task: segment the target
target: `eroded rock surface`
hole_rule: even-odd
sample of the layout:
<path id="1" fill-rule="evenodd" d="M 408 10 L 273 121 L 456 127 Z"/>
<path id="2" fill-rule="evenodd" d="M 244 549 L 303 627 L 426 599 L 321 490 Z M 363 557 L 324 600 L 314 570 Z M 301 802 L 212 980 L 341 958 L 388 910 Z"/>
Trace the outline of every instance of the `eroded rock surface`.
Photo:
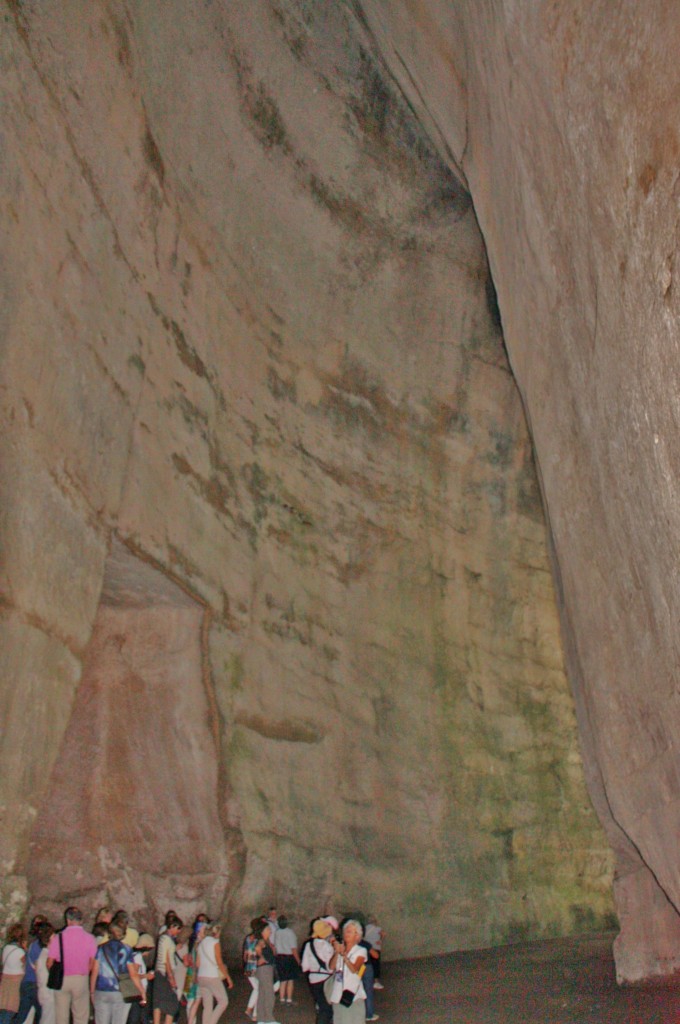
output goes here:
<path id="1" fill-rule="evenodd" d="M 466 182 L 424 118 L 417 118 L 379 59 L 374 28 L 346 5 L 278 3 L 218 4 L 72 2 L 8 4 L 3 30 L 4 220 L 12 260 L 3 263 L 3 599 L 4 705 L 10 712 L 2 743 L 4 904 L 78 898 L 92 908 L 108 896 L 148 920 L 171 904 L 188 913 L 200 901 L 225 918 L 234 948 L 249 916 L 272 899 L 295 912 L 299 927 L 323 904 L 380 910 L 394 955 L 476 946 L 597 924 L 611 911 L 609 850 L 586 797 L 560 643 L 542 507 L 522 406 L 506 358 L 485 251 Z M 172 787 L 156 795 L 169 752 L 174 770 Z M 125 808 L 119 800 L 126 771 L 136 779 Z M 503 316 L 511 281 L 501 275 Z M 448 86 L 461 110 L 460 80 Z"/>
<path id="2" fill-rule="evenodd" d="M 678 700 L 677 686 L 678 608 L 675 561 L 679 526 L 676 454 L 678 411 L 673 381 L 678 349 L 678 294 L 676 285 L 678 121 L 677 58 L 680 24 L 675 4 L 514 3 L 402 3 L 394 10 L 369 0 L 363 6 L 377 45 L 442 152 L 449 152 L 469 184 L 497 287 L 505 339 L 531 424 L 556 555 L 559 602 L 591 794 L 617 856 L 616 899 L 622 930 L 615 946 L 619 978 L 630 981 L 675 971 L 680 967 L 680 887 L 676 865 L 680 794 L 677 768 Z"/>

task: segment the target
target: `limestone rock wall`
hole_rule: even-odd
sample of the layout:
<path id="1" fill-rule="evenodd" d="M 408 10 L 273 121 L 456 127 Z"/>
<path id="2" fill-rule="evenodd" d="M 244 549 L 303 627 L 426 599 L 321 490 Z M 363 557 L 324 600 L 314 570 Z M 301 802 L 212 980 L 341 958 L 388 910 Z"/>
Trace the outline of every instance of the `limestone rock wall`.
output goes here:
<path id="1" fill-rule="evenodd" d="M 4 914 L 29 902 L 52 908 L 75 897 L 91 909 L 108 896 L 147 922 L 171 904 L 189 914 L 199 902 L 225 918 L 234 949 L 249 915 L 273 899 L 293 913 L 299 930 L 321 905 L 380 911 L 394 955 L 459 948 L 601 924 L 610 912 L 611 857 L 585 793 L 571 701 L 564 672 L 541 501 L 522 406 L 505 355 L 485 251 L 467 186 L 385 70 L 362 12 L 326 3 L 32 2 L 6 3 L 2 33 L 4 154 L 1 172 L 6 251 L 2 266 L 2 501 L 3 809 Z"/>
<path id="2" fill-rule="evenodd" d="M 628 981 L 676 971 L 680 965 L 680 885 L 676 868 L 680 797 L 678 778 L 678 592 L 675 567 L 678 531 L 677 402 L 673 383 L 678 349 L 677 233 L 678 83 L 677 59 L 680 19 L 674 3 L 512 3 L 505 0 L 380 4 L 368 0 L 363 7 L 377 46 L 443 154 L 448 152 L 470 187 L 496 283 L 506 343 L 531 425 L 555 550 L 559 600 L 590 790 L 617 857 L 616 903 L 623 928 L 615 946 L 619 978 Z"/>

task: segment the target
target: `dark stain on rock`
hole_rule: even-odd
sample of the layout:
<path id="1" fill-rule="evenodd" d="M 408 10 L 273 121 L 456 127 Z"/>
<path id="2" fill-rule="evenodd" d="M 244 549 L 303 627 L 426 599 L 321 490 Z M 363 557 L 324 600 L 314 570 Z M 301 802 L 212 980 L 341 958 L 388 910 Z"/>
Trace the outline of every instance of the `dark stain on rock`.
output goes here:
<path id="1" fill-rule="evenodd" d="M 379 502 L 387 500 L 390 494 L 390 490 L 385 484 L 379 483 L 358 471 L 326 461 L 315 455 L 299 442 L 294 446 L 298 451 L 332 481 L 342 488 L 349 488 L 361 494 L 369 500 Z"/>
<path id="2" fill-rule="evenodd" d="M 33 404 L 26 398 L 24 397 L 22 401 L 27 414 L 28 421 L 31 428 L 34 428 L 35 424 L 35 412 Z"/>
<path id="3" fill-rule="evenodd" d="M 143 376 L 146 370 L 146 365 L 141 356 L 137 353 L 133 353 L 128 358 L 126 363 L 135 369 Z"/>
<path id="4" fill-rule="evenodd" d="M 308 744 L 317 744 L 323 740 L 325 734 L 313 723 L 300 719 L 269 719 L 259 714 L 251 714 L 244 712 L 237 712 L 234 719 L 235 723 L 257 733 L 265 738 L 277 741 Z"/>
<path id="5" fill-rule="evenodd" d="M 506 861 L 510 863 L 515 859 L 514 844 L 514 829 L 510 828 L 497 829 L 492 832 L 492 835 L 501 841 L 503 856 Z"/>
<path id="6" fill-rule="evenodd" d="M 523 464 L 516 481 L 516 500 L 518 512 L 530 518 L 539 524 L 545 521 L 542 497 L 538 480 L 532 445 L 528 442 L 525 447 Z"/>
<path id="7" fill-rule="evenodd" d="M 380 165 L 391 164 L 393 171 L 412 180 L 419 164 L 422 188 L 422 169 L 428 183 L 423 200 L 423 216 L 428 217 L 446 212 L 459 220 L 472 206 L 471 195 L 454 171 L 441 158 L 410 103 L 401 90 L 395 87 L 392 78 L 375 55 L 360 44 L 355 50 L 354 98 L 349 100 L 349 105 L 357 125 L 363 134 L 366 152 Z M 363 14 L 358 15 L 358 4 L 353 12 L 363 23 Z M 371 36 L 371 30 L 367 25 L 365 30 Z"/>
<path id="8" fill-rule="evenodd" d="M 331 554 L 328 558 L 329 563 L 335 570 L 336 577 L 339 582 L 346 586 L 362 578 L 369 570 L 373 566 L 369 560 L 365 562 L 357 558 L 351 558 L 344 563 Z"/>
<path id="9" fill-rule="evenodd" d="M 442 402 L 437 403 L 430 409 L 434 422 L 435 434 L 443 436 L 470 433 L 470 420 L 467 412 L 468 396 L 465 387 L 458 387 L 454 397 L 455 405 Z"/>
<path id="10" fill-rule="evenodd" d="M 492 465 L 502 470 L 507 470 L 510 466 L 512 462 L 513 452 L 515 442 L 512 435 L 504 431 L 496 429 L 490 429 L 490 436 L 491 446 L 485 455 L 485 459 Z"/>
<path id="11" fill-rule="evenodd" d="M 278 400 L 286 400 L 294 404 L 297 404 L 297 398 L 295 382 L 285 380 L 275 371 L 273 367 L 269 367 L 267 377 L 267 386 L 272 396 Z"/>
<path id="12" fill-rule="evenodd" d="M 293 56 L 300 61 L 305 57 L 308 39 L 303 29 L 303 25 L 290 16 L 291 12 L 285 11 L 281 5 L 271 0 L 270 7 L 273 16 L 283 30 L 283 37 Z M 304 9 L 300 12 L 302 24 L 306 22 L 308 27 L 310 19 L 306 17 Z"/>
<path id="13" fill-rule="evenodd" d="M 256 507 L 256 517 L 258 509 L 262 510 L 267 505 L 271 504 L 273 499 L 269 486 L 269 479 L 267 474 L 257 462 L 242 465 L 241 475 Z M 265 513 L 261 512 L 260 518 Z"/>
<path id="14" fill-rule="evenodd" d="M 270 618 L 263 619 L 262 628 L 266 634 L 276 636 L 285 641 L 291 641 L 305 647 L 314 646 L 314 627 L 324 627 L 313 614 L 304 613 L 298 614 L 293 600 L 288 601 L 284 606 L 277 605 L 274 595 L 267 594 L 266 601 L 268 609 L 272 614 Z"/>
<path id="15" fill-rule="evenodd" d="M 202 360 L 195 350 L 187 341 L 183 332 L 175 320 L 170 320 L 170 328 L 181 360 L 193 373 L 200 377 L 208 379 L 208 375 L 206 367 Z"/>
<path id="16" fill-rule="evenodd" d="M 192 266 L 190 262 L 186 261 L 185 260 L 183 278 L 181 285 L 182 292 L 185 297 L 188 295 L 191 287 L 191 280 Z"/>
<path id="17" fill-rule="evenodd" d="M 487 308 L 493 324 L 500 334 L 502 332 L 502 323 L 500 310 L 495 285 L 489 269 L 486 279 L 485 286 L 485 292 Z"/>
<path id="18" fill-rule="evenodd" d="M 479 486 L 479 491 L 486 496 L 490 508 L 495 516 L 502 518 L 506 516 L 508 511 L 508 497 L 507 493 L 508 487 L 507 481 L 503 478 L 496 478 L 491 480 L 484 482 Z"/>
<path id="19" fill-rule="evenodd" d="M 205 365 L 196 351 L 187 341 L 184 333 L 175 320 L 166 316 L 159 307 L 152 293 L 147 292 L 147 297 L 154 313 L 161 321 L 166 330 L 171 333 L 181 360 L 193 373 L 202 378 L 209 379 L 209 375 Z"/>
<path id="20" fill-rule="evenodd" d="M 315 174 L 310 174 L 308 181 L 308 188 L 314 200 L 321 206 L 325 208 L 334 220 L 351 232 L 361 234 L 366 232 L 369 227 L 369 220 L 357 201 L 340 190 L 328 184 Z"/>
<path id="21" fill-rule="evenodd" d="M 300 525 L 305 527 L 309 527 L 313 526 L 313 521 L 309 514 L 303 511 L 298 507 L 286 502 L 281 502 L 281 508 L 286 512 Z"/>
<path id="22" fill-rule="evenodd" d="M 165 170 L 163 161 L 160 150 L 147 122 L 143 142 L 143 150 L 144 156 L 148 164 L 156 175 L 161 186 L 163 186 L 165 177 Z"/>
<path id="23" fill-rule="evenodd" d="M 285 153 L 290 152 L 291 148 L 286 128 L 279 106 L 262 81 L 254 82 L 252 68 L 234 45 L 231 54 L 231 58 L 236 74 L 241 96 L 241 109 L 247 117 L 250 128 L 262 146 L 267 150 L 278 148 Z"/>
<path id="24" fill-rule="evenodd" d="M 14 19 L 17 30 L 25 44 L 28 40 L 28 32 L 29 28 L 25 8 L 24 0 L 6 0 L 7 6 Z"/>
<path id="25" fill-rule="evenodd" d="M 296 625 L 284 618 L 280 621 L 266 621 L 262 623 L 262 630 L 269 635 L 277 636 L 283 640 L 292 641 L 299 644 L 304 647 L 312 645 L 311 628 L 308 623 L 301 626 Z"/>
<path id="26" fill-rule="evenodd" d="M 469 192 L 463 186 L 453 172 L 448 168 L 442 165 L 440 172 L 441 176 L 435 191 L 433 200 L 427 212 L 445 212 L 458 220 L 467 213 L 472 205 L 472 198 Z"/>
<path id="27" fill-rule="evenodd" d="M 226 479 L 233 494 L 235 495 L 237 490 L 237 483 L 234 473 L 228 463 L 224 461 L 215 442 L 212 438 L 208 438 L 208 450 L 211 467 L 215 473 Z"/>
<path id="28" fill-rule="evenodd" d="M 356 117 L 363 130 L 381 136 L 385 134 L 393 102 L 392 92 L 388 87 L 379 66 L 367 53 L 364 49 L 360 47 L 359 79 L 361 87 L 361 101 L 352 105 Z"/>
<path id="29" fill-rule="evenodd" d="M 237 518 L 237 525 L 244 533 L 251 548 L 254 552 L 257 551 L 258 543 L 258 530 L 255 524 L 251 522 L 242 514 L 239 514 Z"/>
<path id="30" fill-rule="evenodd" d="M 117 60 L 122 67 L 129 69 L 131 65 L 131 47 L 128 32 L 124 24 L 118 18 L 113 18 L 113 25 L 117 43 Z"/>
<path id="31" fill-rule="evenodd" d="M 669 125 L 653 138 L 649 158 L 638 176 L 637 181 L 638 186 L 646 198 L 657 183 L 660 173 L 674 172 L 680 157 L 680 143 L 675 129 Z"/>
<path id="32" fill-rule="evenodd" d="M 173 453 L 172 458 L 173 465 L 178 473 L 191 479 L 195 489 L 205 501 L 221 515 L 225 514 L 234 519 L 229 506 L 234 497 L 229 487 L 215 475 L 208 478 L 201 476 L 190 464 L 185 457 L 177 453 Z"/>
<path id="33" fill-rule="evenodd" d="M 657 178 L 657 170 L 652 164 L 647 163 L 638 177 L 638 184 L 644 195 L 646 198 L 648 196 Z"/>
<path id="34" fill-rule="evenodd" d="M 208 437 L 208 417 L 205 411 L 197 406 L 187 398 L 185 394 L 180 394 L 175 402 L 169 401 L 163 404 L 170 412 L 177 406 L 180 410 L 186 424 L 190 427 L 192 431 L 197 431 L 205 441 Z"/>
<path id="35" fill-rule="evenodd" d="M 323 403 L 333 418 L 347 426 L 362 429 L 371 437 L 383 437 L 387 432 L 400 439 L 410 430 L 418 434 L 419 426 L 410 416 L 408 410 L 392 402 L 381 384 L 373 378 L 362 364 L 349 358 L 344 361 L 341 374 L 324 376 L 324 396 Z"/>
<path id="36" fill-rule="evenodd" d="M 274 539 L 278 545 L 285 547 L 291 545 L 294 539 L 290 531 L 269 525 L 267 529 L 266 536 Z"/>
<path id="37" fill-rule="evenodd" d="M 323 402 L 327 410 L 335 421 L 344 426 L 356 429 L 362 429 L 371 437 L 377 437 L 381 432 L 380 418 L 369 401 L 355 394 L 343 390 L 332 385 L 328 385 L 325 389 Z"/>
<path id="38" fill-rule="evenodd" d="M 257 137 L 266 150 L 278 146 L 286 152 L 290 150 L 285 126 L 277 103 L 267 91 L 263 83 L 259 82 L 255 88 L 246 90 L 244 97 L 244 106 L 254 124 Z"/>
<path id="39" fill-rule="evenodd" d="M 305 55 L 307 46 L 307 38 L 303 35 L 299 34 L 292 38 L 288 39 L 288 44 L 292 54 L 298 60 L 302 60 Z"/>

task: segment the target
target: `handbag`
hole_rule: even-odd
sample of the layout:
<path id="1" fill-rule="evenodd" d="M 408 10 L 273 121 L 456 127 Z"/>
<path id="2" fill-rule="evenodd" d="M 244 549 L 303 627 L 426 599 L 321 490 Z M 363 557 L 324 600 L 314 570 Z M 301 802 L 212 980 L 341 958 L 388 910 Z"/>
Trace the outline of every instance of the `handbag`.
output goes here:
<path id="1" fill-rule="evenodd" d="M 124 972 L 117 972 L 112 963 L 103 945 L 101 949 L 118 983 L 118 988 L 125 1002 L 131 1002 L 142 999 L 139 992 L 127 968 Z"/>
<path id="2" fill-rule="evenodd" d="M 62 989 L 64 976 L 64 967 L 63 942 L 62 933 L 60 930 L 59 935 L 60 959 L 54 960 L 48 971 L 47 988 L 58 991 Z"/>

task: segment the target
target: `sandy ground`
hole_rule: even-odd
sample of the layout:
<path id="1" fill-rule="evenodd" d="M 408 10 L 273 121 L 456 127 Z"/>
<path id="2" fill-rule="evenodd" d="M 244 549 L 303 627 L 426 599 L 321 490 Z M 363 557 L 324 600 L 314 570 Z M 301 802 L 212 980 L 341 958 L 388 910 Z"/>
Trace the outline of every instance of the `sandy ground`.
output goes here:
<path id="1" fill-rule="evenodd" d="M 539 1024 L 680 1024 L 680 987 L 659 987 L 640 989 L 621 989 L 616 985 L 611 950 L 613 935 L 595 935 L 576 939 L 547 941 L 384 965 L 385 989 L 376 993 L 376 1008 L 381 1024 Z M 297 984 L 294 1006 L 276 1006 L 276 1019 L 283 1024 L 314 1024 L 313 1006 L 306 985 Z M 238 979 L 223 1024 L 236 1020 L 245 1022 L 246 988 L 243 979 Z"/>

